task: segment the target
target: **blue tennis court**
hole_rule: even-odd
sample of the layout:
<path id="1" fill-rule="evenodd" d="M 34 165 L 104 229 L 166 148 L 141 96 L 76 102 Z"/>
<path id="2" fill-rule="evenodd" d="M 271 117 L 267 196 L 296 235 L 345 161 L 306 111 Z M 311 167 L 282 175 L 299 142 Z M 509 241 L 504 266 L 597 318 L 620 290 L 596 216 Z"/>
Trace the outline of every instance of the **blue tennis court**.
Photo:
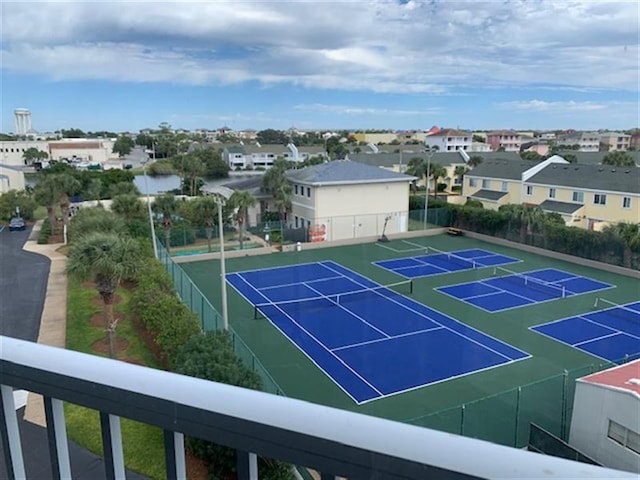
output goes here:
<path id="1" fill-rule="evenodd" d="M 526 353 L 459 322 L 452 318 L 407 297 L 411 282 L 405 281 L 393 286 L 383 286 L 334 262 L 320 262 L 227 274 L 227 280 L 232 286 L 348 395 L 359 404 L 483 370 L 490 369 L 529 357 Z"/>
<path id="2" fill-rule="evenodd" d="M 406 278 L 416 278 L 462 271 L 477 268 L 491 267 L 519 262 L 521 260 L 481 249 L 470 249 L 447 252 L 438 251 L 430 247 L 423 247 L 428 254 L 417 256 L 373 262 L 374 264 L 391 271 Z"/>
<path id="3" fill-rule="evenodd" d="M 530 329 L 560 342 L 601 358 L 612 362 L 619 363 L 625 359 L 640 356 L 640 302 L 630 303 L 630 304 L 615 306 L 606 309 L 571 317 L 532 327 Z"/>
<path id="4" fill-rule="evenodd" d="M 492 313 L 581 294 L 589 293 L 614 287 L 613 285 L 553 268 L 549 268 L 519 273 L 515 273 L 464 283 L 437 288 L 438 291 Z M 507 270 L 497 268 L 498 272 Z"/>

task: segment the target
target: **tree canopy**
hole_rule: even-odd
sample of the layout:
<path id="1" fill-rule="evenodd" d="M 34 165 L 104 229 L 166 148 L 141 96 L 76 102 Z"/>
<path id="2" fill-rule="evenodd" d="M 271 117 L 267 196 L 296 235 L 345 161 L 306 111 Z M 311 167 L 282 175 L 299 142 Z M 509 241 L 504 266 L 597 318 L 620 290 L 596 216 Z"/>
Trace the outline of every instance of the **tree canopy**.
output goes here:
<path id="1" fill-rule="evenodd" d="M 133 139 L 127 136 L 122 135 L 118 137 L 113 146 L 112 153 L 118 153 L 119 157 L 123 157 L 129 154 L 135 145 L 135 143 Z"/>
<path id="2" fill-rule="evenodd" d="M 636 166 L 635 161 L 632 155 L 627 152 L 623 151 L 614 151 L 609 153 L 603 158 L 602 163 L 603 165 L 622 166 Z"/>

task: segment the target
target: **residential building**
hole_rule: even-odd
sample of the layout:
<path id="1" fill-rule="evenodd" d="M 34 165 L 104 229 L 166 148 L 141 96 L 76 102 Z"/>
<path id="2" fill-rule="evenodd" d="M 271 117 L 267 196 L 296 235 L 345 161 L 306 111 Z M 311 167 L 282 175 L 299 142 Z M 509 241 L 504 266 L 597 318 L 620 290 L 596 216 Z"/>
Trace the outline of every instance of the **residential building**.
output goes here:
<path id="1" fill-rule="evenodd" d="M 404 232 L 408 231 L 408 201 L 410 185 L 415 177 L 347 160 L 338 160 L 287 172 L 287 177 L 292 185 L 292 209 L 287 222 L 294 228 L 308 228 L 312 241 L 332 241 L 344 239 L 377 236 L 381 235 L 386 224 L 385 234 Z"/>
<path id="2" fill-rule="evenodd" d="M 487 132 L 487 142 L 491 147 L 493 151 L 505 151 L 509 152 L 512 151 L 519 152 L 522 141 L 522 137 L 519 133 L 512 130 L 500 130 L 496 131 Z"/>
<path id="3" fill-rule="evenodd" d="M 399 139 L 395 132 L 378 132 L 374 133 L 362 132 L 355 132 L 351 135 L 359 142 L 378 144 L 388 144 Z"/>
<path id="4" fill-rule="evenodd" d="M 11 166 L 0 163 L 0 194 L 4 194 L 11 190 L 21 191 L 25 189 L 25 182 L 24 173 L 21 169 L 14 166 Z"/>
<path id="5" fill-rule="evenodd" d="M 576 448 L 604 466 L 640 474 L 640 359 L 577 380 L 572 415 L 569 443 Z"/>
<path id="6" fill-rule="evenodd" d="M 292 144 L 284 145 L 268 145 L 253 144 L 249 145 L 237 145 L 225 146 L 223 153 L 223 160 L 228 163 L 231 169 L 266 169 L 271 167 L 278 157 L 295 162 L 301 162 L 312 157 L 322 157 L 328 159 L 328 155 L 324 147 L 318 146 L 304 146 L 298 147 Z"/>
<path id="7" fill-rule="evenodd" d="M 472 142 L 471 145 L 470 151 L 473 152 L 489 152 L 491 151 L 491 147 L 489 144 L 482 142 Z"/>
<path id="8" fill-rule="evenodd" d="M 600 138 L 600 142 L 608 147 L 608 151 L 625 151 L 629 149 L 630 144 L 631 136 L 623 133 L 615 132 L 609 132 L 601 134 Z"/>
<path id="9" fill-rule="evenodd" d="M 550 148 L 548 142 L 540 140 L 534 139 L 536 140 L 529 140 L 522 143 L 520 152 L 534 152 L 544 157 L 549 154 Z"/>
<path id="10" fill-rule="evenodd" d="M 349 153 L 348 159 L 356 162 L 387 169 L 394 172 L 402 173 L 406 173 L 408 165 L 412 158 L 420 158 L 425 161 L 429 160 L 444 167 L 446 171 L 446 175 L 438 179 L 438 182 L 446 184 L 445 192 L 451 192 L 454 186 L 461 185 L 461 181 L 460 176 L 455 174 L 456 167 L 465 166 L 468 160 L 468 155 L 465 157 L 464 151 L 460 150 L 456 152 L 436 152 L 429 155 L 423 151 L 415 152 L 403 151 L 392 153 Z M 430 191 L 435 191 L 436 187 L 434 178 L 430 180 Z M 416 182 L 419 185 L 424 186 L 424 177 Z"/>
<path id="11" fill-rule="evenodd" d="M 640 167 L 616 167 L 597 165 L 570 164 L 557 155 L 542 162 L 509 162 L 505 160 L 493 160 L 484 162 L 465 175 L 463 190 L 463 196 L 481 201 L 485 208 L 497 209 L 501 206 L 509 203 L 535 205 L 548 212 L 559 213 L 567 225 L 598 230 L 609 224 L 621 221 L 637 223 L 640 219 Z"/>
<path id="12" fill-rule="evenodd" d="M 637 131 L 631 135 L 630 136 L 629 148 L 635 151 L 640 151 L 640 131 Z"/>
<path id="13" fill-rule="evenodd" d="M 598 230 L 609 224 L 621 221 L 636 223 L 640 222 L 640 167 L 615 167 L 599 165 L 584 165 L 576 164 L 564 165 L 554 164 L 524 179 L 525 196 L 523 202 L 541 206 L 546 211 L 560 213 L 568 225 Z"/>
<path id="14" fill-rule="evenodd" d="M 434 134 L 428 135 L 425 139 L 425 145 L 432 148 L 436 147 L 441 152 L 448 152 L 462 150 L 466 151 L 471 150 L 472 140 L 472 132 L 450 129 L 443 129 Z"/>
<path id="15" fill-rule="evenodd" d="M 557 137 L 557 144 L 561 146 L 570 147 L 575 147 L 577 151 L 584 152 L 598 152 L 600 148 L 600 134 L 596 132 L 571 132 Z"/>

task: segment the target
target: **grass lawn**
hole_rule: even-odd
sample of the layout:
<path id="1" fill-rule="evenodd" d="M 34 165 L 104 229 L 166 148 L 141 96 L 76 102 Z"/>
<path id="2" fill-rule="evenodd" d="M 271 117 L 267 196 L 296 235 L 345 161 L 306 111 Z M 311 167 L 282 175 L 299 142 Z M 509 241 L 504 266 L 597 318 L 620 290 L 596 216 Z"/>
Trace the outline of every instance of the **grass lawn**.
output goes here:
<path id="1" fill-rule="evenodd" d="M 97 291 L 92 287 L 70 278 L 68 290 L 67 337 L 67 348 L 73 350 L 91 354 L 100 354 L 93 348 L 94 343 L 104 338 L 105 334 L 102 327 L 92 325 L 92 317 L 102 312 Z M 164 457 L 163 435 L 161 429 L 122 418 L 121 426 L 126 467 L 154 479 L 162 479 L 166 476 Z M 68 434 L 71 439 L 98 455 L 102 455 L 102 447 L 99 412 L 66 403 L 65 412 Z M 159 364 L 137 333 L 133 324 L 128 317 L 128 303 L 131 295 L 129 291 L 121 287 L 116 291 L 121 300 L 114 308 L 115 313 L 125 313 L 124 317 L 119 323 L 116 331 L 118 337 L 127 340 L 128 344 L 125 350 L 118 352 L 119 358 L 159 369 Z"/>

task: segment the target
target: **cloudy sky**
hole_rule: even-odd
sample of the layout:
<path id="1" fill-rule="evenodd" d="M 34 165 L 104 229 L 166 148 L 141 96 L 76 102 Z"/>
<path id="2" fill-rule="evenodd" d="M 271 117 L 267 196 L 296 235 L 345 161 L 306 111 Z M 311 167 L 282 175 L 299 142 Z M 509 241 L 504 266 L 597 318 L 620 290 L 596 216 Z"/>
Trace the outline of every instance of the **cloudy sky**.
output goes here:
<path id="1" fill-rule="evenodd" d="M 225 125 L 235 128 L 351 128 L 427 129 L 434 125 L 472 129 L 514 128 L 519 129 L 626 129 L 639 126 L 639 5 L 637 1 L 503 0 L 488 1 L 412 0 L 249 2 L 235 1 L 173 3 L 144 1 L 72 2 L 2 2 L 1 64 L 2 72 L 2 132 L 14 131 L 13 109 L 30 108 L 35 129 L 42 131 L 76 127 L 86 130 L 137 130 L 167 122 L 177 128 L 215 128 Z"/>

